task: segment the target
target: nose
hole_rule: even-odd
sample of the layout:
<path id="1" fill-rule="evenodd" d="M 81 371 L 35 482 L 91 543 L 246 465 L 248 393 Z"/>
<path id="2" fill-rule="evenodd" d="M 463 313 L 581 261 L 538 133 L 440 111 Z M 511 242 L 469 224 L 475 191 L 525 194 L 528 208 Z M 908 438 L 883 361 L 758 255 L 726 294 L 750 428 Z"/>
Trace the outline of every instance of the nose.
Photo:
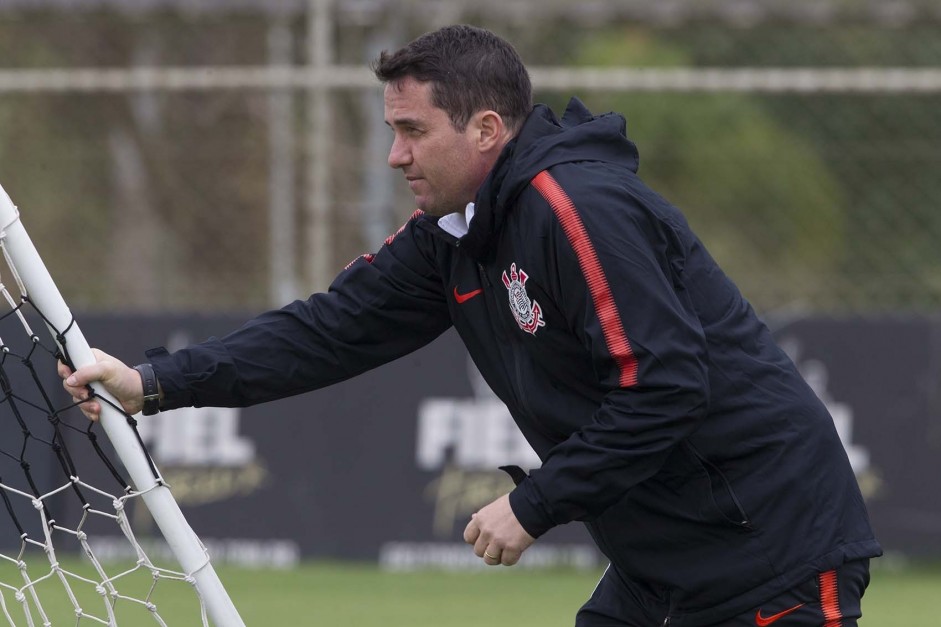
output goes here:
<path id="1" fill-rule="evenodd" d="M 410 164 L 412 160 L 410 150 L 406 141 L 397 135 L 394 140 L 388 156 L 388 165 L 393 168 L 401 168 Z"/>

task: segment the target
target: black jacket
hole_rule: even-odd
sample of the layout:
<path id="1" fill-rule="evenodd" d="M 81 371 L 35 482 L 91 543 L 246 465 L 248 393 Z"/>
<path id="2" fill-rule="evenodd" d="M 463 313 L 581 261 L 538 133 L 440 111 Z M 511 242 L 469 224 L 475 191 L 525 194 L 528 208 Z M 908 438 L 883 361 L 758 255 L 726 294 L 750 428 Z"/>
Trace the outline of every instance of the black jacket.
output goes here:
<path id="1" fill-rule="evenodd" d="M 594 117 L 575 99 L 560 122 L 546 107 L 537 106 L 518 136 L 505 150 L 479 193 L 469 232 L 459 239 L 441 230 L 436 219 L 419 212 L 375 254 L 359 259 L 342 272 L 328 291 L 260 316 L 232 334 L 168 355 L 162 348 L 149 352 L 165 394 L 164 408 L 186 405 L 248 405 L 314 389 L 348 378 L 421 347 L 453 324 L 488 384 L 504 402 L 543 463 L 510 494 L 512 509 L 533 537 L 567 521 L 584 521 L 601 549 L 625 576 L 641 579 L 670 597 L 672 625 L 699 625 L 723 620 L 844 561 L 880 555 L 859 489 L 830 416 L 740 293 L 709 255 L 678 210 L 646 187 L 636 175 L 639 154 L 626 136 L 623 117 L 613 114 Z"/>

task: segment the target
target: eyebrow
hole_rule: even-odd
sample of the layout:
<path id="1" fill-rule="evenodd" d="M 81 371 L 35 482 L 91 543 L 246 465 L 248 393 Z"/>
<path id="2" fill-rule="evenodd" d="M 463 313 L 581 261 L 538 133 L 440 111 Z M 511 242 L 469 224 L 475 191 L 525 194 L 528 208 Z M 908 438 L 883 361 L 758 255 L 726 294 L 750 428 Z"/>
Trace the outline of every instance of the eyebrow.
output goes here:
<path id="1" fill-rule="evenodd" d="M 391 123 L 389 121 L 385 121 L 385 124 L 391 128 L 395 126 L 412 126 L 417 127 L 422 126 L 418 119 L 407 117 L 393 119 Z"/>

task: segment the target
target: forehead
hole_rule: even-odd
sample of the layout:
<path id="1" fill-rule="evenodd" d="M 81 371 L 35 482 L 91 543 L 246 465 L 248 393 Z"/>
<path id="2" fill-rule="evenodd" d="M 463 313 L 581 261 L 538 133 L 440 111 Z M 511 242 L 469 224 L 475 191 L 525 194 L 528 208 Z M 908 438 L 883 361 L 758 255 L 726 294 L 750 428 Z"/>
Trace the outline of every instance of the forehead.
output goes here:
<path id="1" fill-rule="evenodd" d="M 419 117 L 426 117 L 446 114 L 443 110 L 432 105 L 432 88 L 431 83 L 418 81 L 411 76 L 386 84 L 384 90 L 385 120 L 389 125 L 398 120 L 405 118 L 413 119 Z"/>

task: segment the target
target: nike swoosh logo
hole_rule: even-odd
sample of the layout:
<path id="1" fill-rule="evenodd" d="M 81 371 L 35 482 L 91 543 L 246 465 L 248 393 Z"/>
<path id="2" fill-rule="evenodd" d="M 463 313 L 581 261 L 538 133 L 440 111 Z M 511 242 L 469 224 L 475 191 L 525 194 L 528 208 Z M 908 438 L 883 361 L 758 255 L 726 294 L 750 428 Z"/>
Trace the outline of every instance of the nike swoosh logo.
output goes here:
<path id="1" fill-rule="evenodd" d="M 804 606 L 804 602 L 793 607 L 773 615 L 765 617 L 761 615 L 761 610 L 759 609 L 755 617 L 755 622 L 758 627 L 765 627 L 771 624 Z"/>
<path id="2" fill-rule="evenodd" d="M 455 299 L 458 304 L 462 304 L 474 297 L 482 293 L 484 289 L 479 288 L 461 295 L 458 291 L 457 286 L 455 286 L 453 294 Z"/>

